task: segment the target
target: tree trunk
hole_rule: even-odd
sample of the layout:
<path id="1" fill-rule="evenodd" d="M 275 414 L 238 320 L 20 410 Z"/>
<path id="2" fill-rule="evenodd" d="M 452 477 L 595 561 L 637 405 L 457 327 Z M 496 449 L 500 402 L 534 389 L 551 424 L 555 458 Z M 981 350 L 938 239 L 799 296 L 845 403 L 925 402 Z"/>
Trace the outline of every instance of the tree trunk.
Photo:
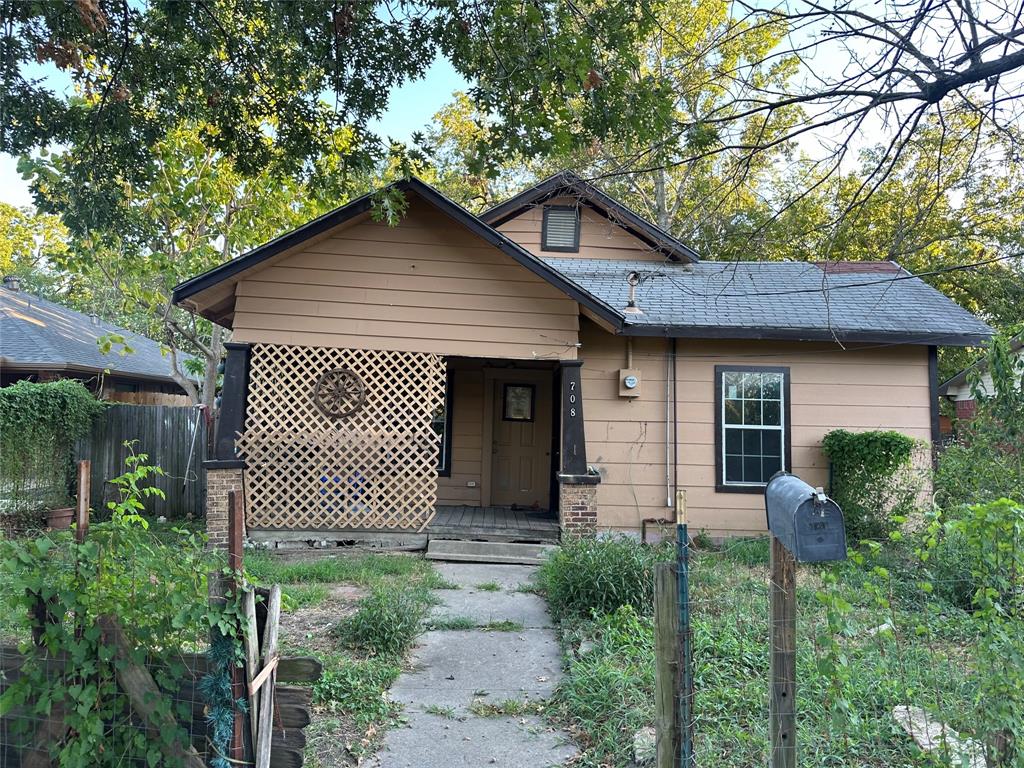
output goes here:
<path id="1" fill-rule="evenodd" d="M 223 356 L 223 328 L 218 325 L 213 324 L 209 347 L 210 353 L 205 362 L 205 370 L 202 388 L 201 403 L 207 407 L 209 413 L 213 415 L 218 376 L 218 367 Z"/>

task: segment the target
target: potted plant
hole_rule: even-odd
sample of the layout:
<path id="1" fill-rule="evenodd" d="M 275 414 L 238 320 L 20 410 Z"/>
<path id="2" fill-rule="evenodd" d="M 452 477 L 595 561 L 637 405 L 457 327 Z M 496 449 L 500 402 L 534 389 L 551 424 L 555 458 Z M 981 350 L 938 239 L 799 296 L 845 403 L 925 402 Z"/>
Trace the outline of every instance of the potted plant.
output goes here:
<path id="1" fill-rule="evenodd" d="M 56 530 L 65 530 L 70 528 L 74 515 L 75 507 L 60 507 L 62 508 L 48 509 L 45 514 L 47 526 L 51 529 Z"/>

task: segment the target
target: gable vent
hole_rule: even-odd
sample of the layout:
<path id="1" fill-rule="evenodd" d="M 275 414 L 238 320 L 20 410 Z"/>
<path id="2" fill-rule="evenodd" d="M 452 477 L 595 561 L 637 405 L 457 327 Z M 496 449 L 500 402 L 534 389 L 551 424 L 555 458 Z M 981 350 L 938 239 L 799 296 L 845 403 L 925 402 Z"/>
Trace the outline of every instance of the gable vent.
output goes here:
<path id="1" fill-rule="evenodd" d="M 549 206 L 544 208 L 542 231 L 542 250 L 549 251 L 579 252 L 580 221 L 578 208 L 567 206 Z"/>

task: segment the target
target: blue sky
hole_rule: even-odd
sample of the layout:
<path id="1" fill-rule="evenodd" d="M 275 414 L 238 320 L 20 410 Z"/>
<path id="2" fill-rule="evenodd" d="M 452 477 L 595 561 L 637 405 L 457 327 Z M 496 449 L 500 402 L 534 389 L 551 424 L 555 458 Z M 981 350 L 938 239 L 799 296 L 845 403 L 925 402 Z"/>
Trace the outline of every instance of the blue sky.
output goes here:
<path id="1" fill-rule="evenodd" d="M 439 56 L 431 65 L 422 79 L 408 83 L 394 90 L 389 101 L 389 108 L 381 118 L 370 123 L 370 128 L 381 135 L 399 140 L 408 140 L 413 132 L 422 129 L 430 123 L 433 116 L 451 97 L 453 91 L 466 89 L 469 85 L 453 68 L 447 59 Z M 27 185 L 16 171 L 17 158 L 0 152 L 0 201 L 17 206 L 32 205 L 32 199 Z"/>

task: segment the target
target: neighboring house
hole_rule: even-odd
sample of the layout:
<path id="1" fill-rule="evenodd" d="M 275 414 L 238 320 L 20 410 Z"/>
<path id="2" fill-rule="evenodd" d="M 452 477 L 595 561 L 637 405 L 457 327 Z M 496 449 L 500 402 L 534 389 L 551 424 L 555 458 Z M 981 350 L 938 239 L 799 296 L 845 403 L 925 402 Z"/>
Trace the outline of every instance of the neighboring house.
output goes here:
<path id="1" fill-rule="evenodd" d="M 973 374 L 977 373 L 979 377 L 979 385 L 982 393 L 986 395 L 994 394 L 992 378 L 988 370 L 988 362 L 984 357 L 976 362 L 942 383 L 939 388 L 939 395 L 946 398 L 954 404 L 957 419 L 970 419 L 974 417 L 976 406 L 972 385 Z M 1024 332 L 1010 339 L 1010 349 L 1012 354 L 1019 358 L 1024 358 Z"/>
<path id="2" fill-rule="evenodd" d="M 17 280 L 7 279 L 0 291 L 0 386 L 6 386 L 23 379 L 42 382 L 68 378 L 80 380 L 102 400 L 143 404 L 189 405 L 190 399 L 168 373 L 169 365 L 157 342 L 100 320 L 96 315 L 89 316 L 19 290 Z M 124 348 L 119 344 L 114 344 L 110 353 L 104 354 L 97 343 L 97 339 L 110 334 L 120 335 L 133 352 L 122 355 L 117 351 Z"/>
<path id="3" fill-rule="evenodd" d="M 676 489 L 686 490 L 691 527 L 723 536 L 764 531 L 763 484 L 779 469 L 795 472 L 816 486 L 828 480 L 820 439 L 831 429 L 895 429 L 927 442 L 938 438 L 936 346 L 982 344 L 991 328 L 894 263 L 702 262 L 692 249 L 569 173 L 561 173 L 477 217 L 416 178 L 393 185 L 408 199 L 408 210 L 396 227 L 372 219 L 372 197 L 363 197 L 175 288 L 174 302 L 231 330 L 216 459 L 208 464 L 208 524 L 215 540 L 223 540 L 226 490 L 245 487 L 249 533 L 257 537 L 356 539 L 359 532 L 385 529 L 526 539 L 539 519 L 566 533 L 603 529 L 638 532 L 646 519 L 671 518 Z"/>

